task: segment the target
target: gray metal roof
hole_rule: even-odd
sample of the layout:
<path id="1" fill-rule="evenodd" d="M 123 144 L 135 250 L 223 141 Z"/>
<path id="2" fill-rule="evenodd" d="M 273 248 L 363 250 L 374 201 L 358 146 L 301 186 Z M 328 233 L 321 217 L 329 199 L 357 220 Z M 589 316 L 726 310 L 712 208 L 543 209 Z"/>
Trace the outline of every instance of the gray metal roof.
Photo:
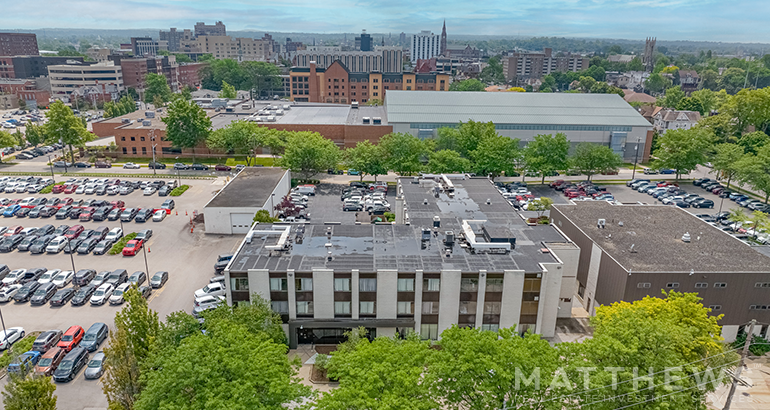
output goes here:
<path id="1" fill-rule="evenodd" d="M 473 92 L 409 91 L 389 90 L 385 101 L 389 123 L 442 123 L 453 124 L 470 120 L 500 124 L 576 125 L 630 126 L 635 127 L 651 127 L 650 123 L 618 95 L 614 94 L 544 93 L 498 92 Z"/>

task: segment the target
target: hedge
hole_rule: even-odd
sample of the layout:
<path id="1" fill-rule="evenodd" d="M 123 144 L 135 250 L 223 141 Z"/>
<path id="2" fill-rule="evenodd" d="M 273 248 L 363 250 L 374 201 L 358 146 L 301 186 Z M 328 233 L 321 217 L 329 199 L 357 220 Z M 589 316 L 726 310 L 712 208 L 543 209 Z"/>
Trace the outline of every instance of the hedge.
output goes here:
<path id="1" fill-rule="evenodd" d="M 39 191 L 40 194 L 47 194 L 52 193 L 53 186 L 58 185 L 62 185 L 66 183 L 64 182 L 59 182 L 52 185 L 47 186 Z"/>
<path id="2" fill-rule="evenodd" d="M 191 187 L 188 185 L 182 185 L 176 188 L 175 188 L 171 191 L 169 195 L 172 196 L 176 197 L 182 195 L 185 191 L 189 189 Z"/>
<path id="3" fill-rule="evenodd" d="M 133 232 L 135 233 L 130 233 L 126 235 L 113 245 L 113 246 L 109 252 L 110 255 L 115 255 L 120 254 L 125 246 L 126 246 L 127 242 L 133 239 L 137 236 L 137 233 Z"/>
<path id="4" fill-rule="evenodd" d="M 7 369 L 7 366 L 12 362 L 15 357 L 23 353 L 31 350 L 33 344 L 40 332 L 34 332 L 28 334 L 22 339 L 13 344 L 11 348 L 6 350 L 0 358 L 0 368 L 4 373 Z"/>

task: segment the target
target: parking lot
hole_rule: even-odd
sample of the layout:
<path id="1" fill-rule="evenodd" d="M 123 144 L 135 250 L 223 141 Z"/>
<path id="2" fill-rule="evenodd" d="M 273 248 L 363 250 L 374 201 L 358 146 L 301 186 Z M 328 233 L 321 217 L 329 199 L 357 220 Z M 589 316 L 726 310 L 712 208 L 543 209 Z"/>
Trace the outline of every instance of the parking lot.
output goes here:
<path id="1" fill-rule="evenodd" d="M 182 310 L 188 312 L 192 310 L 193 292 L 207 284 L 214 274 L 213 265 L 218 254 L 232 252 L 243 237 L 236 236 L 205 235 L 202 224 L 191 231 L 190 219 L 194 210 L 201 211 L 214 192 L 224 185 L 224 178 L 204 180 L 182 180 L 192 187 L 180 197 L 143 196 L 140 190 L 127 195 L 110 197 L 106 196 L 67 194 L 27 194 L 1 193 L 0 197 L 12 199 L 34 196 L 57 197 L 70 197 L 74 200 L 88 199 L 123 200 L 129 207 L 158 208 L 166 198 L 173 198 L 176 203 L 175 211 L 161 222 L 123 222 L 125 234 L 151 228 L 155 232 L 146 245 L 146 263 L 143 251 L 136 256 L 79 254 L 33 254 L 15 251 L 0 254 L 0 264 L 6 264 L 11 269 L 44 267 L 48 269 L 72 270 L 73 261 L 76 269 L 93 269 L 98 272 L 107 270 L 124 269 L 130 274 L 136 271 L 147 271 L 149 277 L 156 271 L 169 271 L 169 279 L 165 286 L 152 292 L 148 299 L 150 308 L 157 311 L 162 319 L 171 312 Z M 0 305 L 6 327 L 22 326 L 27 333 L 52 329 L 66 330 L 69 326 L 79 325 L 86 329 L 95 322 L 103 322 L 112 326 L 115 313 L 122 307 L 107 304 L 99 306 L 86 305 L 77 307 L 67 304 L 61 307 L 33 306 L 28 303 L 10 302 Z M 57 384 L 58 407 L 64 409 L 107 408 L 99 380 L 84 380 L 82 369 L 72 382 Z M 39 227 L 49 223 L 55 226 L 80 224 L 89 230 L 103 225 L 110 229 L 121 226 L 119 221 L 82 222 L 68 219 L 0 217 L 0 226 L 20 225 L 24 227 Z M 7 379 L 3 379 L 0 383 L 1 390 Z"/>

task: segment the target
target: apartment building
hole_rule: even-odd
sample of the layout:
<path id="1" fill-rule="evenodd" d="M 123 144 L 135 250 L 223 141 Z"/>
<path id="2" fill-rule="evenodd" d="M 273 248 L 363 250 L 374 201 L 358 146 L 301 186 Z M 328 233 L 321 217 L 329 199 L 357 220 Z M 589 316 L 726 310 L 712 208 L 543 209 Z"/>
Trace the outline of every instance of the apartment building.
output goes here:
<path id="1" fill-rule="evenodd" d="M 132 51 L 134 56 L 139 57 L 150 56 L 154 56 L 158 54 L 159 48 L 159 42 L 149 37 L 131 37 L 131 45 Z"/>
<path id="2" fill-rule="evenodd" d="M 183 63 L 177 67 L 179 87 L 182 88 L 186 86 L 195 89 L 201 86 L 201 69 L 207 66 L 209 63 Z"/>
<path id="3" fill-rule="evenodd" d="M 589 60 L 586 56 L 568 53 L 562 53 L 554 54 L 551 48 L 545 48 L 543 53 L 534 53 L 514 52 L 502 58 L 504 77 L 510 83 L 526 82 L 531 79 L 541 79 L 545 76 L 554 72 L 580 71 L 589 68 Z"/>
<path id="4" fill-rule="evenodd" d="M 51 85 L 51 93 L 53 98 L 68 100 L 73 93 L 78 95 L 103 101 L 116 100 L 124 89 L 123 76 L 121 66 L 109 62 L 89 65 L 82 64 L 78 65 L 53 65 L 48 67 L 49 77 Z"/>
<path id="5" fill-rule="evenodd" d="M 282 316 L 291 347 L 306 343 L 333 344 L 342 341 L 345 330 L 366 327 L 372 336 L 390 336 L 418 332 L 423 339 L 437 340 L 444 330 L 454 325 L 492 330 L 514 326 L 520 332 L 533 331 L 547 337 L 554 336 L 557 317 L 571 314 L 571 298 L 576 289 L 575 271 L 580 250 L 555 227 L 544 225 L 527 226 L 488 179 L 462 176 L 454 180 L 445 176 L 435 179 L 401 178 L 390 194 L 397 214 L 395 224 L 354 223 L 350 213 L 330 216 L 336 223 L 327 225 L 322 219 L 301 225 L 253 225 L 225 271 L 228 287 L 227 302 L 235 305 L 249 302 L 253 293 L 269 300 L 273 309 Z M 326 198 L 318 192 L 314 202 L 339 204 L 338 197 Z M 357 218 L 371 218 L 362 211 Z"/>
<path id="6" fill-rule="evenodd" d="M 28 56 L 39 55 L 38 42 L 37 44 L 36 34 L 32 33 L 0 33 L 0 56 Z"/>
<path id="7" fill-rule="evenodd" d="M 424 30 L 417 34 L 411 36 L 410 58 L 413 65 L 417 60 L 428 59 L 441 55 L 441 35 L 435 35 L 428 30 Z"/>
<path id="8" fill-rule="evenodd" d="M 123 82 L 124 86 L 136 89 L 141 90 L 146 88 L 146 76 L 151 73 L 164 75 L 171 90 L 176 93 L 180 88 L 178 66 L 175 56 L 155 56 L 157 57 L 135 58 L 127 58 L 115 57 L 113 61 L 122 68 Z"/>
<path id="9" fill-rule="evenodd" d="M 0 94 L 9 94 L 14 96 L 18 99 L 24 101 L 29 108 L 39 107 L 43 107 L 48 105 L 50 97 L 50 92 L 44 88 L 47 86 L 47 81 L 32 79 L 18 79 L 2 78 L 0 81 Z"/>
<path id="10" fill-rule="evenodd" d="M 272 39 L 237 38 L 222 35 L 220 36 L 208 35 L 189 40 L 183 40 L 181 47 L 186 52 L 212 54 L 215 59 L 234 59 L 240 61 L 267 61 L 272 55 Z"/>
<path id="11" fill-rule="evenodd" d="M 312 47 L 307 50 L 303 50 L 297 51 L 293 61 L 294 66 L 302 68 L 309 68 L 311 62 L 315 62 L 317 68 L 326 69 L 335 61 L 340 61 L 350 72 L 365 73 L 376 71 L 386 73 L 401 73 L 403 65 L 403 52 L 400 47 L 392 46 L 375 46 L 373 51 L 342 51 L 340 47 Z"/>
<path id="12" fill-rule="evenodd" d="M 222 21 L 218 21 L 212 25 L 208 25 L 202 22 L 197 22 L 194 27 L 194 32 L 196 37 L 203 36 L 226 36 L 226 27 Z"/>

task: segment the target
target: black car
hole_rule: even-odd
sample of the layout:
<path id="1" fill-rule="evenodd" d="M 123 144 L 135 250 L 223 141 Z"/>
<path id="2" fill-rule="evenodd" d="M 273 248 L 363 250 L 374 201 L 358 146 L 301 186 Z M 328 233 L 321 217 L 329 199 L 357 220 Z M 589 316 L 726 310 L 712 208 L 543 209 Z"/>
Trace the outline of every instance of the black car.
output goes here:
<path id="1" fill-rule="evenodd" d="M 33 242 L 38 239 L 39 235 L 27 235 L 23 240 L 18 246 L 17 249 L 22 252 L 24 252 L 28 251 Z"/>
<path id="2" fill-rule="evenodd" d="M 81 168 L 90 168 L 91 166 L 90 164 L 83 162 L 77 162 L 73 164 L 74 167 Z"/>
<path id="3" fill-rule="evenodd" d="M 72 288 L 63 288 L 65 289 L 58 290 L 50 300 L 50 306 L 63 306 L 72 299 L 75 294 L 75 290 Z"/>
<path id="4" fill-rule="evenodd" d="M 28 212 L 27 216 L 30 218 L 36 218 L 40 217 L 40 214 L 42 210 L 46 208 L 44 205 L 38 205 L 33 208 Z"/>
<path id="5" fill-rule="evenodd" d="M 19 234 L 8 237 L 5 237 L 0 243 L 0 252 L 10 252 L 17 248 L 20 243 L 22 242 L 25 237 L 22 235 Z"/>
<path id="6" fill-rule="evenodd" d="M 53 377 L 56 382 L 67 382 L 72 380 L 75 376 L 88 362 L 88 353 L 86 349 L 82 347 L 75 347 L 66 355 L 54 372 Z"/>
<path id="7" fill-rule="evenodd" d="M 55 230 L 55 226 L 48 224 L 41 226 L 36 232 L 36 235 L 46 235 L 53 234 Z"/>
<path id="8" fill-rule="evenodd" d="M 64 206 L 63 206 L 56 212 L 55 217 L 57 219 L 66 219 L 68 215 L 73 208 L 71 205 L 66 205 Z"/>
<path id="9" fill-rule="evenodd" d="M 83 239 L 76 238 L 71 240 L 64 246 L 63 251 L 66 253 L 76 253 L 78 248 L 80 244 L 85 239 Z"/>
<path id="10" fill-rule="evenodd" d="M 31 281 L 26 284 L 19 289 L 13 298 L 15 302 L 20 303 L 27 302 L 38 288 L 41 285 L 36 281 Z"/>
<path id="11" fill-rule="evenodd" d="M 40 237 L 29 247 L 29 251 L 34 254 L 38 254 L 46 252 L 46 248 L 50 242 L 54 239 L 54 235 L 46 235 L 41 237 Z"/>
<path id="12" fill-rule="evenodd" d="M 71 219 L 79 219 L 80 215 L 81 214 L 83 210 L 79 207 L 74 207 L 68 212 L 67 217 L 69 217 Z"/>
<path id="13" fill-rule="evenodd" d="M 15 214 L 15 216 L 18 218 L 22 218 L 27 217 L 33 208 L 29 208 L 21 207 Z"/>
<path id="14" fill-rule="evenodd" d="M 96 286 L 90 285 L 85 285 L 79 289 L 74 295 L 70 303 L 74 306 L 79 306 L 84 304 L 88 302 L 91 296 L 96 290 Z"/>
<path id="15" fill-rule="evenodd" d="M 40 217 L 47 218 L 55 215 L 58 211 L 58 209 L 52 206 L 46 206 L 39 213 Z"/>
<path id="16" fill-rule="evenodd" d="M 154 288 L 161 288 L 167 282 L 168 278 L 168 272 L 166 271 L 159 271 L 154 274 L 150 280 L 150 285 Z"/>
<path id="17" fill-rule="evenodd" d="M 165 181 L 161 180 L 155 180 L 151 182 L 150 181 L 149 185 L 154 187 L 157 189 L 165 185 Z"/>
<path id="18" fill-rule="evenodd" d="M 53 233 L 54 236 L 61 236 L 63 235 L 69 230 L 70 226 L 65 224 L 58 226 L 54 232 Z"/>
<path id="19" fill-rule="evenodd" d="M 96 271 L 92 269 L 82 269 L 77 271 L 73 278 L 73 284 L 77 286 L 84 286 L 88 284 L 96 275 Z"/>
<path id="20" fill-rule="evenodd" d="M 98 242 L 98 239 L 94 238 L 84 239 L 77 248 L 77 253 L 80 254 L 87 254 L 91 252 Z"/>
<path id="21" fill-rule="evenodd" d="M 691 204 L 693 208 L 713 208 L 715 203 L 711 200 L 707 199 L 702 199 L 704 200 L 695 201 Z"/>
<path id="22" fill-rule="evenodd" d="M 162 163 L 154 162 L 149 162 L 148 167 L 151 169 L 166 169 L 166 164 Z"/>
<path id="23" fill-rule="evenodd" d="M 141 223 L 145 222 L 150 218 L 152 217 L 154 209 L 146 208 L 145 209 L 141 209 L 136 215 L 134 219 L 135 222 Z"/>
<path id="24" fill-rule="evenodd" d="M 201 170 L 205 171 L 209 169 L 210 168 L 206 165 L 199 163 L 193 163 L 190 168 L 190 169 L 195 170 Z"/>
<path id="25" fill-rule="evenodd" d="M 110 221 L 115 221 L 119 219 L 122 212 L 120 208 L 113 208 L 108 214 L 107 219 Z"/>
<path id="26" fill-rule="evenodd" d="M 36 281 L 40 279 L 45 272 L 47 272 L 47 268 L 43 267 L 39 268 L 35 268 L 29 269 L 25 272 L 25 275 L 20 282 L 23 284 L 33 281 L 37 282 Z"/>
<path id="27" fill-rule="evenodd" d="M 111 207 L 103 206 L 96 210 L 92 216 L 92 220 L 95 221 L 103 221 L 108 218 L 107 217 L 109 213 L 112 209 Z"/>
<path id="28" fill-rule="evenodd" d="M 138 208 L 127 208 L 121 213 L 120 218 L 122 222 L 129 222 L 133 220 L 136 216 L 138 214 L 139 210 Z"/>
<path id="29" fill-rule="evenodd" d="M 31 305 L 42 305 L 47 303 L 56 292 L 57 288 L 55 284 L 50 282 L 42 285 L 37 288 L 30 299 Z"/>

